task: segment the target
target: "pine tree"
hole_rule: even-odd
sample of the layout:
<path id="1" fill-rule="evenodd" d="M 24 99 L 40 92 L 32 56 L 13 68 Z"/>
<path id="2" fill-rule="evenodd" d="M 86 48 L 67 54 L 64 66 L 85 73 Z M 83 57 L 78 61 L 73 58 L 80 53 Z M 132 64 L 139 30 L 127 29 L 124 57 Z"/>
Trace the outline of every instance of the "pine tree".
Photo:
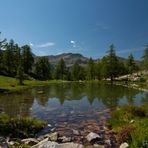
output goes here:
<path id="1" fill-rule="evenodd" d="M 29 45 L 25 45 L 22 47 L 22 51 L 23 65 L 24 71 L 27 75 L 28 74 L 32 71 L 32 67 L 34 62 L 34 58 L 32 53 L 31 50 L 30 46 Z"/>
<path id="2" fill-rule="evenodd" d="M 127 72 L 131 74 L 132 73 L 137 69 L 136 66 L 133 55 L 131 54 L 130 54 L 127 59 L 126 62 L 126 66 Z"/>
<path id="3" fill-rule="evenodd" d="M 93 58 L 90 58 L 87 64 L 87 78 L 88 80 L 92 80 L 95 79 L 95 65 L 93 60 L 91 59 Z"/>
<path id="4" fill-rule="evenodd" d="M 51 71 L 51 67 L 47 57 L 40 57 L 36 63 L 35 66 L 35 73 L 37 77 L 41 80 L 48 80 L 52 79 Z"/>
<path id="5" fill-rule="evenodd" d="M 112 82 L 114 78 L 118 76 L 120 72 L 119 72 L 120 70 L 119 65 L 119 61 L 116 55 L 114 48 L 115 48 L 113 44 L 109 47 L 111 48 L 107 51 L 108 55 L 104 57 L 103 57 L 102 61 L 103 63 L 102 72 L 104 77 L 106 78 L 110 78 L 110 79 Z"/>
<path id="6" fill-rule="evenodd" d="M 143 57 L 141 58 L 143 58 L 143 62 L 144 68 L 148 70 L 148 43 L 145 48 Z"/>
<path id="7" fill-rule="evenodd" d="M 3 57 L 3 61 L 5 69 L 7 73 L 7 75 L 12 76 L 13 76 L 15 72 L 14 65 L 14 58 L 15 60 L 14 53 L 14 42 L 11 38 L 10 42 L 6 45 L 6 50 L 4 52 Z"/>
<path id="8" fill-rule="evenodd" d="M 17 70 L 17 74 L 16 78 L 18 79 L 19 83 L 19 85 L 23 85 L 24 75 L 22 63 L 20 61 L 20 63 Z"/>
<path id="9" fill-rule="evenodd" d="M 66 67 L 64 59 L 61 59 L 57 65 L 56 65 L 54 73 L 54 77 L 55 79 L 59 79 L 64 80 L 64 77 L 66 73 Z"/>

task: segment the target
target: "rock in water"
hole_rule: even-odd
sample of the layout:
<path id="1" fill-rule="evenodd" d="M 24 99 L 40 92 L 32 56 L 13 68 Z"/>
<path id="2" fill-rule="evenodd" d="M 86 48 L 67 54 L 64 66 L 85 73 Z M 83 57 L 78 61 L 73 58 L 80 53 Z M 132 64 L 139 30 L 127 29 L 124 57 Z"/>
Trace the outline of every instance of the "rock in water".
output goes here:
<path id="1" fill-rule="evenodd" d="M 128 148 L 129 147 L 128 143 L 125 142 L 121 144 L 119 148 Z"/>
<path id="2" fill-rule="evenodd" d="M 90 142 L 98 140 L 102 139 L 101 138 L 98 134 L 92 132 L 90 133 L 86 136 L 86 139 Z"/>

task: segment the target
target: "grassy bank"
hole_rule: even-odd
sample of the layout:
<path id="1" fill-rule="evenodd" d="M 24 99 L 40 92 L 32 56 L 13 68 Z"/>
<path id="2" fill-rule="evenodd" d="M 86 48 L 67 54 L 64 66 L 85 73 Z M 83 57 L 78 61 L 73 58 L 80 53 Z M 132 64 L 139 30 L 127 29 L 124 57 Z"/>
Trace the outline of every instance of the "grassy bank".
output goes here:
<path id="1" fill-rule="evenodd" d="M 0 114 L 0 135 L 11 136 L 13 138 L 21 138 L 34 137 L 36 133 L 40 131 L 47 123 L 46 122 L 35 118 L 27 117 L 22 117 L 10 118 L 8 115 L 4 114 Z"/>
<path id="2" fill-rule="evenodd" d="M 23 89 L 35 86 L 43 85 L 47 85 L 51 83 L 58 83 L 65 82 L 67 81 L 57 80 L 44 81 L 32 80 L 26 80 L 24 81 L 24 85 L 18 85 L 18 80 L 17 82 L 16 78 L 8 77 L 4 76 L 0 76 L 0 88 L 1 92 L 5 91 L 6 92 L 14 92 L 19 91 Z"/>
<path id="3" fill-rule="evenodd" d="M 130 144 L 130 148 L 140 148 L 144 147 L 145 142 L 148 142 L 148 103 L 145 104 L 139 107 L 135 106 L 131 106 L 127 105 L 116 109 L 112 114 L 112 116 L 110 120 L 109 119 L 109 124 L 117 134 L 117 138 L 119 142 L 120 143 L 124 142 L 128 142 Z M 148 147 L 148 145 L 146 146 L 145 144 L 145 147 Z"/>

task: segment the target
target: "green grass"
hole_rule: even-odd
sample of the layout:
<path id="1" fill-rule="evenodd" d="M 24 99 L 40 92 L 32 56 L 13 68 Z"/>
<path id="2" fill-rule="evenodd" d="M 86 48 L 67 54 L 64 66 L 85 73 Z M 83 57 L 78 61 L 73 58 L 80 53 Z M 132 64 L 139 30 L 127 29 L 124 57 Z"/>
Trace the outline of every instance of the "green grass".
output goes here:
<path id="1" fill-rule="evenodd" d="M 56 80 L 45 81 L 31 80 L 26 80 L 24 81 L 24 85 L 18 85 L 18 80 L 17 82 L 16 78 L 8 77 L 4 76 L 0 76 L 0 89 L 6 90 L 8 92 L 13 92 L 20 91 L 20 90 L 34 86 L 43 85 L 47 85 L 51 83 L 61 83 L 66 82 L 68 81 Z"/>
<path id="2" fill-rule="evenodd" d="M 21 138 L 34 137 L 36 133 L 40 131 L 43 127 L 44 128 L 47 123 L 46 122 L 35 118 L 27 117 L 22 117 L 10 118 L 8 115 L 4 114 L 0 114 L 0 134 L 3 135 L 7 136 L 11 134 L 12 137 L 15 138 Z"/>
<path id="3" fill-rule="evenodd" d="M 148 141 L 148 104 L 145 104 L 139 107 L 135 106 L 131 106 L 127 105 L 119 108 L 112 113 L 112 116 L 110 120 L 109 119 L 109 124 L 117 134 L 117 138 L 120 143 L 124 142 L 128 142 L 130 144 L 130 148 L 140 148 L 143 146 L 143 142 L 146 141 Z"/>

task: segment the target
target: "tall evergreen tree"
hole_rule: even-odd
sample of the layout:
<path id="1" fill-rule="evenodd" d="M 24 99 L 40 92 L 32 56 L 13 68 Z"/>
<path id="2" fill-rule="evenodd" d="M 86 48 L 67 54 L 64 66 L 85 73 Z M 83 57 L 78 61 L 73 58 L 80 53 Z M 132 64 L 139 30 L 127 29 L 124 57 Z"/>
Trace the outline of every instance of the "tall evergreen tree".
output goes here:
<path id="1" fill-rule="evenodd" d="M 145 48 L 143 58 L 143 62 L 144 68 L 148 70 L 148 43 Z"/>
<path id="2" fill-rule="evenodd" d="M 7 44 L 6 49 L 4 52 L 3 60 L 5 69 L 6 69 L 7 74 L 11 76 L 14 75 L 15 71 L 14 66 L 14 58 L 15 60 L 14 53 L 14 41 L 11 39 L 9 43 Z"/>
<path id="3" fill-rule="evenodd" d="M 54 73 L 54 77 L 55 79 L 59 79 L 64 80 L 64 76 L 66 71 L 66 67 L 64 59 L 61 59 L 57 65 L 56 65 Z"/>
<path id="4" fill-rule="evenodd" d="M 13 53 L 14 57 L 14 66 L 13 66 L 15 70 L 15 73 L 17 73 L 18 68 L 18 64 L 19 66 L 21 61 L 21 65 L 23 69 L 22 61 L 21 52 L 21 48 L 17 45 L 19 44 L 15 44 L 14 49 L 14 55 Z"/>
<path id="5" fill-rule="evenodd" d="M 95 65 L 93 60 L 91 59 L 93 58 L 90 58 L 87 64 L 87 79 L 90 80 L 95 79 Z"/>
<path id="6" fill-rule="evenodd" d="M 0 74 L 4 73 L 3 72 L 4 65 L 3 60 L 3 50 L 6 46 L 7 42 L 6 44 L 6 39 L 2 39 L 2 41 L 0 38 Z M 0 34 L 1 36 L 1 31 Z"/>
<path id="7" fill-rule="evenodd" d="M 51 71 L 51 67 L 47 57 L 40 57 L 36 63 L 35 66 L 35 73 L 40 80 L 48 80 L 52 78 Z"/>
<path id="8" fill-rule="evenodd" d="M 23 65 L 24 71 L 27 75 L 28 74 L 31 72 L 34 61 L 34 59 L 33 55 L 31 51 L 31 49 L 29 45 L 25 45 L 22 47 L 22 51 Z"/>
<path id="9" fill-rule="evenodd" d="M 17 84 L 22 85 L 23 85 L 24 75 L 23 67 L 22 62 L 20 62 L 18 68 L 17 69 L 17 73 L 16 78 L 18 79 L 19 83 Z"/>
<path id="10" fill-rule="evenodd" d="M 85 72 L 83 67 L 76 63 L 72 66 L 71 71 L 71 76 L 73 81 L 84 80 L 85 78 Z"/>
<path id="11" fill-rule="evenodd" d="M 109 47 L 111 48 L 106 52 L 109 54 L 102 59 L 103 63 L 103 66 L 102 71 L 105 78 L 110 78 L 111 81 L 113 81 L 113 79 L 119 75 L 119 69 L 120 71 L 119 66 L 119 61 L 116 55 L 114 48 L 115 48 L 113 44 Z"/>
<path id="12" fill-rule="evenodd" d="M 131 54 L 130 54 L 127 59 L 126 62 L 126 66 L 127 72 L 131 74 L 132 73 L 137 69 L 136 66 L 133 55 Z"/>
<path id="13" fill-rule="evenodd" d="M 95 66 L 95 70 L 96 78 L 99 80 L 103 79 L 102 78 L 101 72 L 102 70 L 102 62 L 99 60 L 98 60 Z"/>

